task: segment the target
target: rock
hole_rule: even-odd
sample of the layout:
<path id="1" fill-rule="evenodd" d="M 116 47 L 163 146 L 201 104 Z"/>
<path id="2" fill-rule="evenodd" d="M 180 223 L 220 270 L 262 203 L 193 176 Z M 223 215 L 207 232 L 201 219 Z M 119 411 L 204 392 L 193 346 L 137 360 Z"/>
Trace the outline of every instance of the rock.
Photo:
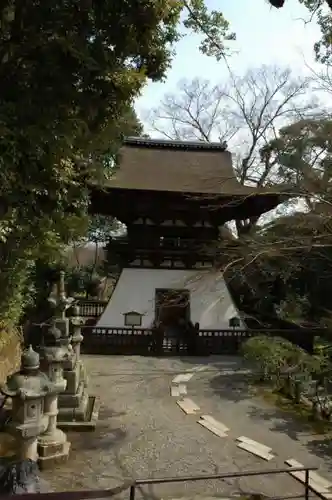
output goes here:
<path id="1" fill-rule="evenodd" d="M 39 475 L 39 469 L 37 463 L 28 459 L 17 461 L 1 460 L 0 465 L 0 495 L 31 493 L 41 493 L 43 488 L 40 482 Z"/>

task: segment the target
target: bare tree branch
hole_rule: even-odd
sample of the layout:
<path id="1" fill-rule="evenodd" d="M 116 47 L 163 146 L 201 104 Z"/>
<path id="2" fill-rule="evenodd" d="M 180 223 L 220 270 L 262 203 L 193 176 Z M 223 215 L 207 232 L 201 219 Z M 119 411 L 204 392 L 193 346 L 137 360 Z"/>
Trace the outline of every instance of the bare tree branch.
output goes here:
<path id="1" fill-rule="evenodd" d="M 234 169 L 240 183 L 261 187 L 273 182 L 284 181 L 280 177 L 276 158 L 271 156 L 261 157 L 260 150 L 272 139 L 276 138 L 280 127 L 313 113 L 317 106 L 311 95 L 311 78 L 294 78 L 290 70 L 271 66 L 263 66 L 249 71 L 243 77 L 236 77 L 232 72 L 228 82 L 217 85 L 197 78 L 190 82 L 186 81 L 179 82 L 178 89 L 175 93 L 165 95 L 157 109 L 152 110 L 148 120 L 152 130 L 170 139 L 185 140 L 197 140 L 207 142 L 227 141 L 234 153 L 235 161 Z M 258 223 L 258 216 L 246 221 L 237 221 L 237 233 L 247 233 Z"/>

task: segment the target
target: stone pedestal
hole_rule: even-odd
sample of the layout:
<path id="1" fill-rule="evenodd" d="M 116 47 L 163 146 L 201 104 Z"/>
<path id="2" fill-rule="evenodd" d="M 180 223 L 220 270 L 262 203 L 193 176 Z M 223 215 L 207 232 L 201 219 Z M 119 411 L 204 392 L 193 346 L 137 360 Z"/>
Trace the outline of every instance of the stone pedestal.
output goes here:
<path id="1" fill-rule="evenodd" d="M 38 442 L 36 438 L 32 437 L 30 438 L 21 440 L 20 453 L 18 454 L 18 458 L 24 460 L 28 459 L 33 461 L 37 461 L 38 459 L 38 453 L 37 446 Z"/>
<path id="2" fill-rule="evenodd" d="M 39 457 L 38 462 L 41 469 L 45 468 L 49 468 L 64 462 L 68 459 L 70 449 L 70 445 L 64 432 L 57 427 L 58 407 L 58 395 L 66 388 L 66 381 L 63 376 L 63 368 L 70 359 L 72 355 L 71 350 L 61 342 L 62 335 L 60 329 L 53 324 L 44 337 L 44 344 L 41 348 L 40 357 L 41 355 L 41 365 L 43 369 L 48 375 L 53 384 L 53 391 L 45 399 L 44 413 L 48 418 L 48 426 L 46 432 L 39 437 L 38 442 L 38 451 Z"/>
<path id="3" fill-rule="evenodd" d="M 48 416 L 49 420 L 49 424 L 46 432 L 38 438 L 38 442 L 39 464 L 42 469 L 57 465 L 67 461 L 70 449 L 70 444 L 67 440 L 66 434 L 57 427 L 57 419 L 58 411 L 57 394 L 47 397 L 45 401 L 45 412 Z"/>
<path id="4" fill-rule="evenodd" d="M 63 423 L 67 422 L 84 421 L 88 420 L 88 412 L 89 396 L 86 391 L 86 384 L 84 378 L 84 374 L 81 363 L 77 363 L 70 369 L 65 370 L 64 376 L 67 381 L 67 386 L 65 391 L 59 395 L 59 422 Z"/>

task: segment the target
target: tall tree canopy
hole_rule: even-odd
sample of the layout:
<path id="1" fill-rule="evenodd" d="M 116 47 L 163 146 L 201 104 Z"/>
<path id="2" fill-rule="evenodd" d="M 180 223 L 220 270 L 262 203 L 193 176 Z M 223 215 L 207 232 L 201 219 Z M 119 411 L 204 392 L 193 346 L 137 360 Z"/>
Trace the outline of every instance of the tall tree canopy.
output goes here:
<path id="1" fill-rule="evenodd" d="M 119 122 L 128 109 L 128 105 L 138 93 L 148 78 L 155 80 L 163 78 L 170 63 L 172 43 L 179 39 L 178 29 L 181 11 L 186 7 L 185 25 L 195 30 L 202 29 L 212 37 L 223 40 L 228 37 L 228 25 L 221 15 L 213 12 L 209 15 L 203 1 L 193 0 L 186 2 L 161 0 L 136 2 L 107 0 L 101 3 L 90 0 L 66 2 L 62 0 L 19 2 L 7 0 L 0 5 L 0 62 L 1 99 L 0 106 L 0 152 L 1 164 L 2 234 L 14 227 L 19 218 L 36 221 L 38 227 L 43 214 L 56 213 L 67 204 L 81 208 L 83 191 L 79 179 L 84 175 L 92 176 L 91 165 L 98 165 L 108 150 L 110 138 L 117 135 Z M 209 39 L 201 49 L 209 51 Z M 91 160 L 87 171 L 85 158 Z"/>
<path id="2" fill-rule="evenodd" d="M 5 0 L 0 3 L 0 81 L 1 85 L 0 120 L 0 317 L 16 320 L 19 310 L 9 313 L 20 296 L 30 262 L 74 237 L 80 229 L 87 206 L 87 181 L 100 174 L 112 163 L 125 123 L 130 122 L 131 105 L 148 79 L 156 81 L 164 77 L 171 61 L 174 43 L 182 37 L 181 23 L 190 31 L 204 33 L 200 48 L 204 53 L 220 58 L 225 54 L 227 43 L 235 37 L 221 12 L 209 11 L 204 0 L 141 0 L 137 2 L 126 0 L 97 2 L 93 0 Z M 328 39 L 328 20 L 321 27 L 327 43 Z M 314 2 L 303 0 L 309 9 Z"/>
<path id="3" fill-rule="evenodd" d="M 0 6 L 0 80 L 1 84 L 0 125 L 0 316 L 6 319 L 16 319 L 20 308 L 15 306 L 19 301 L 30 261 L 40 257 L 41 253 L 57 249 L 59 244 L 67 241 L 77 233 L 87 206 L 87 191 L 83 181 L 103 172 L 105 165 L 114 156 L 119 139 L 128 121 L 132 102 L 148 79 L 156 81 L 164 77 L 172 57 L 172 44 L 179 39 L 180 16 L 185 8 L 184 22 L 189 29 L 204 30 L 207 38 L 201 49 L 209 52 L 209 40 L 219 40 L 220 44 L 229 37 L 228 24 L 221 14 L 208 12 L 203 0 L 174 1 L 170 0 L 114 1 L 74 0 L 70 2 L 63 0 L 4 0 Z M 68 216 L 69 207 L 72 215 Z"/>

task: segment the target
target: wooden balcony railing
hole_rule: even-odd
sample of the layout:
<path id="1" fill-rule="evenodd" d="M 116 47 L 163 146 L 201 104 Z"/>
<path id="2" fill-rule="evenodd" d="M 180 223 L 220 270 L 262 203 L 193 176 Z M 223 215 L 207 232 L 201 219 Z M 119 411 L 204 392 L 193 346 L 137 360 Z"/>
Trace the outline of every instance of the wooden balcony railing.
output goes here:
<path id="1" fill-rule="evenodd" d="M 77 300 L 80 310 L 80 316 L 86 318 L 99 318 L 103 312 L 108 302 L 106 301 L 102 301 L 95 299 L 84 299 L 78 298 Z"/>

